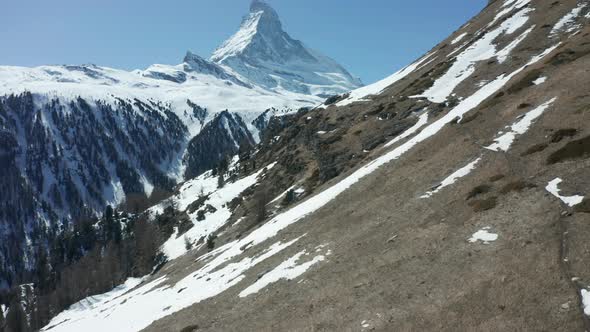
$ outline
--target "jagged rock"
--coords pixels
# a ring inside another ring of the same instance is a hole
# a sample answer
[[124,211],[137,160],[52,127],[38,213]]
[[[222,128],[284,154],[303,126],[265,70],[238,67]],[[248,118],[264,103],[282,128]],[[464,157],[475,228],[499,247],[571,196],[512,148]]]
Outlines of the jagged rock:
[[213,62],[226,66],[255,83],[270,89],[282,88],[294,92],[311,94],[325,98],[337,94],[345,93],[362,85],[361,81],[353,76],[333,60],[321,54],[306,47],[302,42],[292,39],[287,33],[283,31],[282,24],[276,11],[264,1],[254,0],[251,5],[250,12],[244,19],[238,32],[216,49],[211,58]]

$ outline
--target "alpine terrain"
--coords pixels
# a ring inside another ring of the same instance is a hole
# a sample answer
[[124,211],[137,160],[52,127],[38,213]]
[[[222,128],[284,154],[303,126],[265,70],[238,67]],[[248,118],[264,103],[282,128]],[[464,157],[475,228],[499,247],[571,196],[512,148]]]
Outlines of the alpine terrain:
[[[314,85],[315,89],[272,89],[259,83],[259,74],[238,73],[226,66],[188,52],[180,65],[154,65],[144,70],[126,71],[90,65],[43,66],[38,68],[0,67],[0,161],[2,168],[0,222],[0,290],[40,279],[35,274],[44,269],[45,257],[69,249],[64,247],[62,236],[85,220],[89,221],[104,214],[106,206],[124,206],[127,211],[135,213],[169,196],[177,184],[197,176],[215,167],[223,160],[255,145],[271,116],[279,116],[321,103],[324,93],[337,94],[362,85],[332,60],[316,53],[312,57],[308,50],[281,30],[280,38],[268,39],[266,34],[281,25],[277,13],[264,3],[254,2],[248,17],[255,16],[261,19],[241,28],[237,35],[247,34],[250,39],[242,41],[242,48],[269,54],[296,44],[301,54],[290,53],[289,60],[298,64],[299,74],[306,77],[294,79],[285,78],[284,84]],[[55,272],[55,265],[77,259],[81,254],[63,253],[46,263],[49,270]],[[290,65],[275,64],[274,70],[281,75],[291,69]],[[258,46],[257,41],[265,39],[266,43]]]
[[422,57],[381,81],[365,86],[333,60],[314,51],[284,32],[277,13],[265,2],[254,0],[238,32],[220,46],[208,60],[189,52],[180,66],[158,65],[132,72],[90,65],[28,68],[0,67],[0,197],[1,327],[7,331],[517,331],[590,331],[590,10],[587,0],[493,0],[478,14]]

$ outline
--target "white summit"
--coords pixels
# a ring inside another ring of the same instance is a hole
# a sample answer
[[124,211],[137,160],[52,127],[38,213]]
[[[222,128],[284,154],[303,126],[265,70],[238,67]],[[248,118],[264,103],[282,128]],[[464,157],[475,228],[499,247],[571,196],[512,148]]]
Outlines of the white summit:
[[303,43],[290,37],[282,28],[282,24],[276,11],[265,2],[260,0],[254,0],[251,5],[249,14],[245,16],[239,30],[216,50],[211,57],[211,61],[257,85],[276,91],[288,91],[324,97],[347,92],[362,86],[361,81],[353,76],[345,69],[332,59],[306,47]]

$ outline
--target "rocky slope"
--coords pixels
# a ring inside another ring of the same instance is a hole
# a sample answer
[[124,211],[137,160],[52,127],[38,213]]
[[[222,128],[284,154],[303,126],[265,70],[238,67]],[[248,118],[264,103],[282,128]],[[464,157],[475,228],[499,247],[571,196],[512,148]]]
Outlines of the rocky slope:
[[189,230],[179,224],[161,248],[172,260],[156,273],[105,294],[89,305],[77,305],[55,317],[45,331],[105,330],[134,331],[305,330],[502,330],[541,330],[576,331],[590,328],[589,210],[590,98],[587,87],[590,64],[590,6],[586,1],[566,0],[557,1],[497,0],[423,57],[381,82],[330,99],[323,107],[271,119],[256,150],[236,158],[229,168],[239,175],[222,184],[211,171],[182,185],[171,199],[147,211],[155,216],[172,203],[193,222]]

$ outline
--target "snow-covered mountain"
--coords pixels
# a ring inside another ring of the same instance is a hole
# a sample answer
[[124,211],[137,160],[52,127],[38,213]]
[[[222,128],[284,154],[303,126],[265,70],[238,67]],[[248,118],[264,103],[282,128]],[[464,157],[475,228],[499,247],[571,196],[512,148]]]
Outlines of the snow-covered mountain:
[[207,123],[216,113],[226,110],[238,113],[249,122],[270,107],[296,109],[300,107],[314,105],[322,100],[318,97],[288,92],[278,93],[244,82],[217,65],[189,52],[185,58],[185,62],[179,65],[153,65],[145,70],[127,71],[93,65],[65,66],[45,66],[30,68],[0,66],[0,95],[20,94],[26,92],[49,99],[55,98],[67,101],[75,100],[80,97],[90,102],[100,100],[112,105],[118,99],[130,101],[137,99],[144,102],[155,101],[169,106],[188,128],[191,137],[198,133],[202,125],[192,114],[192,109],[187,100],[209,110],[209,118],[203,120]]
[[[251,36],[239,51],[228,53],[217,61],[208,60],[188,51],[179,65],[155,64],[144,70],[127,71],[90,64],[80,65],[50,65],[31,68],[0,65],[0,153],[2,157],[0,182],[6,190],[0,194],[11,212],[0,217],[0,265],[3,272],[0,278],[0,288],[27,279],[25,272],[35,267],[35,252],[45,239],[60,232],[69,222],[102,213],[107,204],[118,205],[133,197],[150,198],[154,193],[171,191],[175,185],[204,172],[241,148],[255,145],[269,118],[262,114],[286,114],[322,103],[324,94],[340,93],[360,85],[344,69],[329,59],[311,52],[282,32],[272,40],[265,41],[281,25],[275,12],[266,4],[254,0],[250,17],[258,17]],[[237,56],[251,62],[257,55],[273,66],[274,75],[265,66],[250,73],[234,69],[228,65]],[[298,88],[281,88],[261,79],[261,72],[281,79],[281,86]],[[286,57],[287,48],[290,52],[298,57]],[[284,68],[280,69],[279,62],[284,62]]]
[[[213,165],[234,152],[244,143],[250,146],[259,138],[260,122],[252,122],[270,108],[293,110],[319,103],[321,99],[314,96],[286,92],[278,93],[243,81],[217,65],[192,54],[187,54],[184,63],[176,66],[154,65],[145,70],[131,72],[92,65],[68,66],[45,66],[34,68],[0,67],[0,152],[3,157],[1,182],[6,190],[1,194],[12,213],[0,217],[0,234],[5,241],[0,242],[0,263],[9,279],[0,280],[0,287],[5,286],[35,264],[33,249],[37,240],[42,241],[44,234],[33,240],[31,234],[58,233],[65,221],[86,218],[103,211],[107,204],[118,205],[131,196],[150,197],[154,191],[170,191],[174,185],[207,169],[204,165]],[[241,128],[218,126],[206,132],[214,136],[199,135],[205,126],[223,113]],[[232,142],[219,146],[212,155],[203,155],[208,149],[188,149],[194,139],[204,142]],[[236,132],[249,132],[244,137],[254,138],[243,141],[232,133]],[[15,257],[24,257],[28,259],[14,261]]]
[[247,79],[256,84],[275,91],[289,91],[320,96],[325,98],[332,95],[343,93],[362,86],[361,81],[353,76],[332,59],[306,47],[303,43],[290,37],[283,29],[277,12],[266,3],[260,0],[254,0],[251,5],[250,12],[243,20],[239,30],[213,53],[211,60]]

